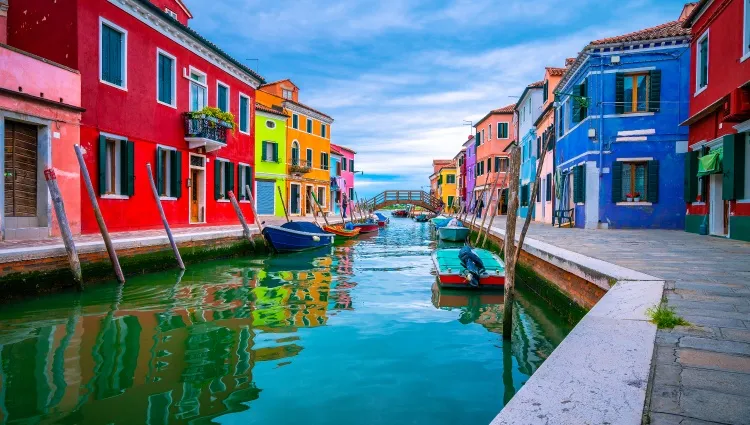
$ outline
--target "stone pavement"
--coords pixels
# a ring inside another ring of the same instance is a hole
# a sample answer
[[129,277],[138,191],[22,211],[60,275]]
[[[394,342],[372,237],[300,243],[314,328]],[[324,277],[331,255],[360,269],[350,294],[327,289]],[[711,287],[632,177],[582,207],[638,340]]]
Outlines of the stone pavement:
[[[652,389],[649,413],[651,425],[750,424],[750,243],[669,230],[601,230],[563,229],[532,223],[527,237],[667,280],[666,297],[669,305],[692,325],[658,332],[655,350],[655,365],[651,377]],[[497,217],[492,228],[505,229],[505,218]]]

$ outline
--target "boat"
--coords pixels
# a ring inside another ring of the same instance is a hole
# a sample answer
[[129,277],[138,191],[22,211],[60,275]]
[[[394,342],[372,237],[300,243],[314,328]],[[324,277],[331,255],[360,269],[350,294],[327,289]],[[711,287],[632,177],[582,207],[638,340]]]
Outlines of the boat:
[[[505,282],[505,269],[503,261],[496,254],[484,249],[472,249],[467,246],[460,249],[437,249],[432,256],[436,271],[438,284],[444,288],[481,289],[502,289]],[[476,263],[477,258],[482,264]]]
[[323,230],[329,233],[345,238],[351,238],[355,237],[359,235],[361,229],[357,228],[351,229],[347,229],[342,225],[324,225]]
[[436,216],[431,219],[431,223],[437,228],[443,227],[447,225],[450,222],[451,218],[440,215]]
[[265,226],[262,233],[265,238],[273,248],[275,252],[295,252],[318,248],[324,246],[333,244],[334,240],[334,235],[326,232],[315,224],[307,222],[295,222],[291,221],[279,226],[269,225]]
[[355,223],[353,224],[354,228],[359,230],[361,235],[362,234],[377,232],[379,228],[379,227],[378,223],[373,221],[374,222]]
[[386,216],[381,213],[377,212],[373,214],[378,217],[377,223],[378,222],[379,227],[384,227],[388,224],[389,220]]
[[457,242],[461,242],[465,240],[469,234],[470,229],[459,224],[458,226],[447,226],[438,228],[438,233],[440,240]]
[[429,220],[429,216],[427,214],[423,213],[422,214],[416,215],[414,216],[414,220],[417,222],[426,222]]
[[408,217],[408,211],[404,209],[398,209],[400,210],[395,210],[391,213],[393,217]]

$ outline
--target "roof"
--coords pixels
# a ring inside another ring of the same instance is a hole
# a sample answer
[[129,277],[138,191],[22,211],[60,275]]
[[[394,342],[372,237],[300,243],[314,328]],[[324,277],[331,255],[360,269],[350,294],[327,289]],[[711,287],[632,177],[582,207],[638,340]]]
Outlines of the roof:
[[282,79],[267,83],[261,85],[261,87],[265,87],[275,85],[284,82],[288,82],[295,87],[299,87],[291,81],[291,79],[286,78],[288,79]]
[[576,60],[576,58],[574,57],[570,58],[566,58],[565,62],[566,68],[572,65]]
[[347,151],[352,153],[355,154],[357,152],[352,149],[345,146],[340,145],[332,143],[330,144],[331,148],[334,148]]
[[589,44],[594,46],[608,44],[612,44],[639,41],[678,37],[690,35],[690,29],[683,27],[683,20],[676,20],[659,25],[625,34],[593,41]]
[[203,45],[239,68],[244,72],[253,78],[258,80],[259,84],[263,84],[267,81],[259,74],[237,60],[221,49],[216,45],[202,36],[198,32],[174,19],[172,17],[148,0],[135,0],[141,5],[164,19],[171,24],[195,38]]
[[257,102],[255,103],[256,111],[259,111],[273,114],[286,117],[289,117],[290,115],[284,111],[272,108],[260,103]]
[[705,8],[708,4],[710,0],[700,0],[699,2],[693,3],[693,9],[683,21],[683,26],[689,28],[697,17]]
[[284,99],[284,103],[288,102],[299,106],[307,109],[323,116],[331,120],[333,120],[333,118],[328,115],[313,108],[300,102],[291,100],[292,99]]
[[550,67],[546,67],[547,72],[552,76],[561,76],[565,74],[566,68]]
[[538,81],[528,85],[524,90],[517,102],[514,106],[516,109],[520,104],[522,100],[523,100],[530,89],[541,88],[544,86],[544,81]]
[[[494,114],[509,114],[513,113],[514,108],[516,104],[511,104],[503,107],[492,110],[488,113],[475,124],[475,127],[486,120],[489,117]],[[472,137],[474,136],[469,136]]]

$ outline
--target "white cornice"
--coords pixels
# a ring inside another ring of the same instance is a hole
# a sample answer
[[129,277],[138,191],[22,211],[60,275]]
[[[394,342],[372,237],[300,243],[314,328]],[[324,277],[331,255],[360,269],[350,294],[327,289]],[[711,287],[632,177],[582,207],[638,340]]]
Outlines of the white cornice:
[[143,7],[134,0],[107,0],[112,4],[129,14],[166,37],[228,73],[244,83],[256,89],[260,86],[261,81],[244,71],[209,48],[189,34],[177,27],[172,23],[157,15],[147,8]]
[[328,124],[332,124],[334,120],[333,119],[311,109],[305,107],[296,103],[285,101],[283,104],[284,107],[288,109],[305,115],[309,117],[317,119],[320,121]]
[[288,117],[288,116],[283,114],[283,113],[276,114],[256,109],[256,115],[268,118],[274,119],[281,120],[285,121]]

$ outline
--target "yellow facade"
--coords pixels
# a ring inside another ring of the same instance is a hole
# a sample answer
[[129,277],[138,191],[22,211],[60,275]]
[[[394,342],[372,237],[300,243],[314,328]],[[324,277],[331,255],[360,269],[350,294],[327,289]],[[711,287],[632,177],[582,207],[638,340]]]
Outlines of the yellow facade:
[[456,178],[456,167],[443,167],[438,173],[438,191],[439,197],[445,206],[445,211],[454,211],[458,204]]
[[318,210],[312,203],[308,203],[308,192],[314,194],[324,211],[328,211],[330,188],[330,147],[332,118],[301,103],[297,99],[299,89],[289,79],[261,86],[256,93],[259,102],[267,105],[281,107],[290,115],[287,121],[287,198],[285,202],[289,214],[295,216],[304,216]]

